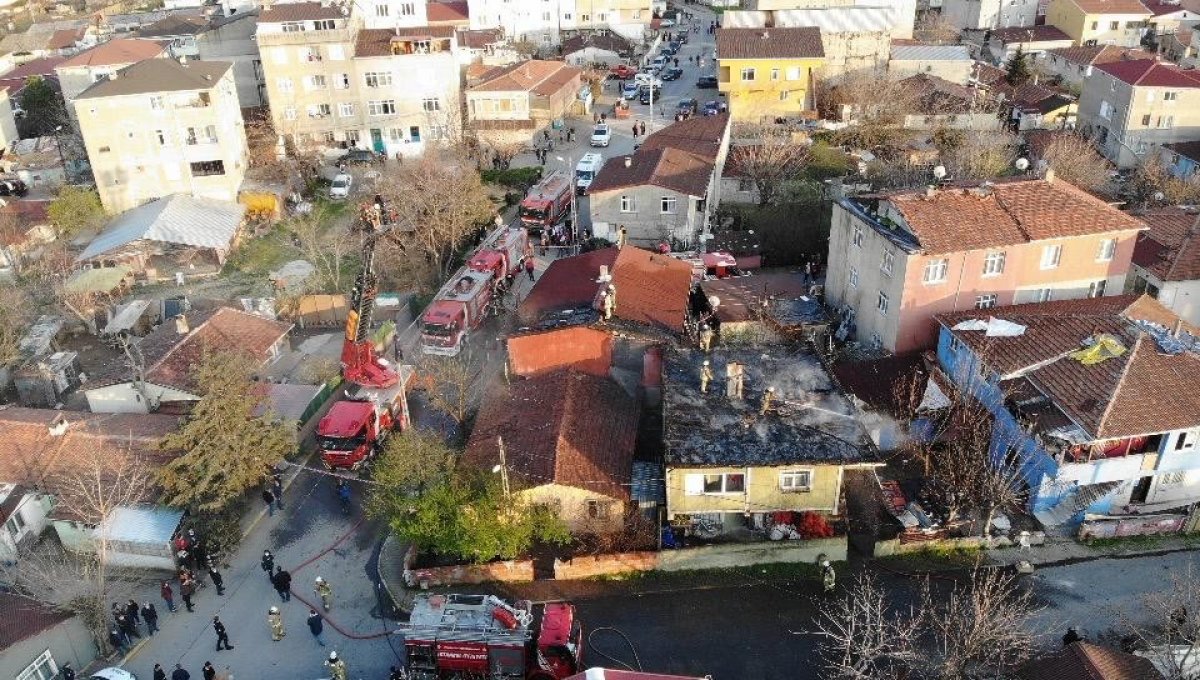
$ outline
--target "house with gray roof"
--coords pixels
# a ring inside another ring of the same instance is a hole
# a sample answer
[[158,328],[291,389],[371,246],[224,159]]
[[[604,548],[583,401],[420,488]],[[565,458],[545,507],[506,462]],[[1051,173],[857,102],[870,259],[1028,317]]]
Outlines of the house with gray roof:
[[893,79],[901,79],[920,74],[932,75],[959,85],[967,85],[972,73],[974,61],[967,45],[894,44],[891,48],[888,64],[888,76]]

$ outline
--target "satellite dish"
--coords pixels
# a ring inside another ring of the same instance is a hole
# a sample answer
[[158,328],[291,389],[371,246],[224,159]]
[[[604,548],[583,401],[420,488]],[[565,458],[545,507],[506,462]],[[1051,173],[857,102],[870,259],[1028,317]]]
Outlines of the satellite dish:
[[1023,157],[1016,159],[1014,165],[1018,171],[1025,172],[1030,166],[1030,161]]
[[721,301],[719,297],[715,295],[710,295],[707,299],[711,309],[716,310],[719,306]]
[[1165,199],[1165,195],[1162,191],[1158,191],[1154,193],[1153,198],[1157,201],[1162,201]]
[[938,165],[933,168],[933,176],[940,180],[946,177],[947,173],[946,168],[942,165]]

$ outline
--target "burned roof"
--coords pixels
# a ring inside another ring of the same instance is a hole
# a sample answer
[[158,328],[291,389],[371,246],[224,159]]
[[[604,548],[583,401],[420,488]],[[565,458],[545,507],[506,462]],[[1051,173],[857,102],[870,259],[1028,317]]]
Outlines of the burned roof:
[[929,370],[920,351],[875,359],[859,361],[841,361],[833,365],[831,370],[843,388],[871,409],[897,416],[912,408],[912,404],[901,403],[917,397],[915,390],[923,391],[929,376]]
[[782,312],[775,304],[790,301],[812,304],[793,305],[786,317],[801,324],[824,324],[829,321],[820,303],[808,295],[809,286],[805,283],[802,275],[794,272],[773,272],[751,276],[704,281],[699,285],[707,297],[715,296],[720,299],[715,312],[720,322],[741,322],[754,320],[763,317],[774,319],[777,312]]
[[[819,358],[809,350],[774,347],[765,350],[716,347],[709,356],[688,347],[667,352],[663,369],[663,395],[665,458],[667,466],[771,466],[801,463],[875,464],[879,456],[847,397],[837,388]],[[740,363],[743,373],[743,398],[727,397],[727,366]],[[699,392],[702,363],[707,358],[715,376],[706,393]],[[764,393],[773,386],[775,394],[767,414],[760,413]]]

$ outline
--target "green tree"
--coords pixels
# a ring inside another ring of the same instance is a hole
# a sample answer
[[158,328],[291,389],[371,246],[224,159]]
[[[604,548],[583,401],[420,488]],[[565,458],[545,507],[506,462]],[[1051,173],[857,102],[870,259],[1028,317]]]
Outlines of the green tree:
[[21,93],[20,104],[25,113],[22,126],[24,134],[30,136],[53,135],[59,126],[65,126],[69,121],[62,98],[46,80],[38,76],[33,76],[28,79]]
[[253,393],[254,361],[245,354],[236,351],[207,354],[194,369],[202,397],[183,427],[163,439],[160,446],[164,449],[184,452],[161,469],[158,480],[170,505],[207,511],[223,509],[261,482],[266,472],[281,460],[295,445],[287,426],[273,421],[269,414],[255,415],[264,398]]
[[60,190],[55,199],[51,201],[47,209],[48,217],[62,235],[72,236],[82,231],[100,226],[106,215],[96,191],[85,187],[65,185]]
[[368,498],[368,511],[376,517],[389,517],[400,512],[406,512],[409,506],[408,497],[450,479],[458,454],[447,445],[438,434],[421,430],[410,430],[402,434],[388,438],[379,457],[372,470],[374,490]]
[[1017,50],[1007,63],[1005,79],[1007,83],[1013,86],[1019,86],[1024,84],[1030,80],[1032,76],[1028,61],[1028,55],[1026,55],[1019,44]]

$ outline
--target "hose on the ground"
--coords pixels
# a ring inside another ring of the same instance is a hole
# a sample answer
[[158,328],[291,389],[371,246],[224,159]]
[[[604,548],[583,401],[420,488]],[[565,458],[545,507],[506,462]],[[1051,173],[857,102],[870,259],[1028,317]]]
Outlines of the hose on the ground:
[[[596,654],[612,662],[620,665],[631,672],[643,672],[643,666],[635,646],[628,636],[616,627],[607,626],[595,628],[588,633],[588,643],[591,652]],[[598,649],[593,639],[596,634],[603,631],[614,633],[624,640],[629,647],[637,667],[635,668],[621,660],[614,657]]]

